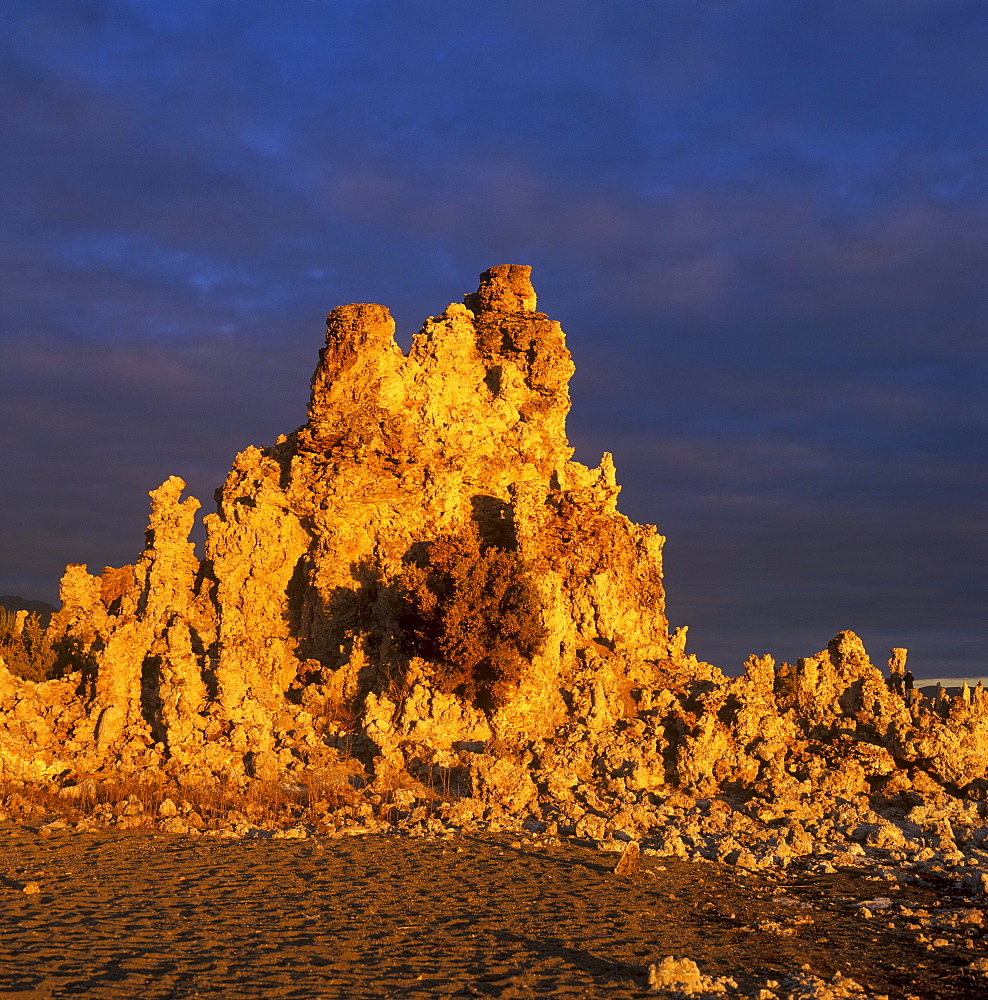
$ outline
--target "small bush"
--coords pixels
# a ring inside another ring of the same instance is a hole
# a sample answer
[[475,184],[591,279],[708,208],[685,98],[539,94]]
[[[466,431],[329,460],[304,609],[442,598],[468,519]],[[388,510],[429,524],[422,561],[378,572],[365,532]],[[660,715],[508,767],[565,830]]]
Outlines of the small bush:
[[26,680],[43,681],[56,675],[59,659],[59,655],[48,635],[47,630],[42,627],[38,614],[27,615],[22,628],[18,631],[16,613],[0,608],[0,654],[11,673]]
[[514,550],[493,545],[483,546],[477,528],[471,523],[462,535],[441,537],[432,542],[422,563],[408,565],[398,583],[404,610],[400,622],[405,652],[437,663],[435,680],[440,690],[460,695],[487,709],[504,703],[516,687],[524,664],[534,655],[547,636],[535,591],[528,579],[528,565]]

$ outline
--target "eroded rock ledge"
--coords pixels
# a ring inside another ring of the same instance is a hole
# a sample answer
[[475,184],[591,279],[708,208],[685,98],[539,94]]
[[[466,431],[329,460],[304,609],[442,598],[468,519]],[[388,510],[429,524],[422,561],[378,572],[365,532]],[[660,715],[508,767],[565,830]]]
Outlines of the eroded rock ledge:
[[[343,782],[365,794],[351,819],[405,821],[426,801],[436,801],[442,823],[522,824],[594,838],[652,838],[658,850],[744,862],[758,843],[776,860],[812,854],[821,843],[868,844],[903,853],[983,847],[988,707],[981,695],[906,705],[849,631],[794,666],[752,656],[742,677],[731,679],[685,652],[685,628],[669,632],[665,615],[659,534],[620,515],[613,463],[606,453],[595,470],[574,462],[564,431],[572,364],[560,326],[538,310],[527,267],[504,265],[485,271],[478,291],[426,321],[406,356],[395,344],[390,314],[382,305],[350,304],[330,313],[305,424],[267,448],[248,448],[238,456],[205,521],[207,540],[201,561],[188,540],[199,506],[174,476],[153,492],[146,546],[133,566],[89,574],[85,566],[68,566],[50,633],[66,652],[69,673],[42,683],[23,682],[0,664],[0,778],[76,787],[93,776],[126,775],[152,783]],[[901,674],[904,652],[893,651],[892,668]]]

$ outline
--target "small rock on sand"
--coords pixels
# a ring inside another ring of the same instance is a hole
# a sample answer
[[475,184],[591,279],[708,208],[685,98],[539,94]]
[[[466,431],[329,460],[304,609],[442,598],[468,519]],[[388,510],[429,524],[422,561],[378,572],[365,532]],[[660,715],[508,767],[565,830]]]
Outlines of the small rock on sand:
[[614,874],[621,876],[626,876],[634,874],[638,869],[639,865],[640,849],[639,844],[634,841],[630,841],[627,845],[623,853],[614,870]]

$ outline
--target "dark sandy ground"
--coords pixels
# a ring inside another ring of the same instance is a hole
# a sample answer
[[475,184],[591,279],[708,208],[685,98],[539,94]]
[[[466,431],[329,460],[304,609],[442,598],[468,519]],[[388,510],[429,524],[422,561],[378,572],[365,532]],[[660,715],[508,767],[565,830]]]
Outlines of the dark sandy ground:
[[[984,907],[945,879],[891,887],[864,872],[750,874],[722,865],[646,857],[639,873],[623,878],[611,873],[618,856],[571,843],[522,842],[510,836],[458,836],[444,840],[373,836],[330,840],[231,840],[132,833],[63,834],[44,839],[32,831],[7,824],[0,827],[0,997],[172,998],[635,997],[647,995],[648,964],[666,955],[691,956],[708,975],[732,975],[740,985],[736,995],[757,996],[759,987],[803,966],[828,979],[839,970],[873,993],[895,1000],[988,997],[988,977],[966,968],[987,953],[984,927],[977,922]],[[860,916],[860,901],[891,896],[907,917],[878,912],[870,919]],[[924,908],[943,931],[910,922],[909,908]]]

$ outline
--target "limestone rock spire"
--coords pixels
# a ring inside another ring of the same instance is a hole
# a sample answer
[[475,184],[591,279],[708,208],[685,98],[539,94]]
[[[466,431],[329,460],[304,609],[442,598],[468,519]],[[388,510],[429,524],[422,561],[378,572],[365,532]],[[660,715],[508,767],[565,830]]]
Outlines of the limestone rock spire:
[[531,266],[525,265],[506,264],[493,266],[480,275],[480,284],[477,292],[468,294],[464,300],[466,306],[476,314],[491,311],[514,313],[521,312],[531,313],[536,311],[537,299],[531,280]]

